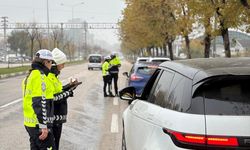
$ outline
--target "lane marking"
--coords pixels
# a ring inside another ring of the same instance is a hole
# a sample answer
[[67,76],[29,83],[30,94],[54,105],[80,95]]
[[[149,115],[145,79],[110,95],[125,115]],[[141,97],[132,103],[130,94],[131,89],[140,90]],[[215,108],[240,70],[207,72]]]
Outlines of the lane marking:
[[119,105],[118,97],[115,97],[113,100],[113,105],[116,105],[114,106]]
[[112,114],[111,127],[111,133],[118,133],[119,132],[118,127],[118,115],[116,114]]
[[0,106],[0,109],[4,108],[17,103],[23,100],[21,99],[23,98],[19,98],[19,99],[13,101],[4,105]]

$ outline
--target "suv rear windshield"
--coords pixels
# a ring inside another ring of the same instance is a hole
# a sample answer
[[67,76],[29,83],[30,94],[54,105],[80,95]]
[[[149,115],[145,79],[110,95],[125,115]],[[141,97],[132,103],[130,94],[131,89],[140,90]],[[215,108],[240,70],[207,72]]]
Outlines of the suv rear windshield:
[[137,72],[139,74],[148,75],[152,75],[157,68],[158,67],[143,66],[145,67],[138,67]]
[[92,63],[101,63],[101,56],[90,56],[89,58],[89,62]]
[[166,61],[168,60],[163,60],[157,59],[159,60],[156,59],[154,60],[152,60],[152,62],[156,62],[161,63]]
[[237,79],[237,77],[233,77],[229,79],[218,80],[209,82],[204,85],[203,89],[203,93],[205,100],[205,114],[210,115],[242,115],[242,116],[246,115],[250,115],[250,77],[245,78]]

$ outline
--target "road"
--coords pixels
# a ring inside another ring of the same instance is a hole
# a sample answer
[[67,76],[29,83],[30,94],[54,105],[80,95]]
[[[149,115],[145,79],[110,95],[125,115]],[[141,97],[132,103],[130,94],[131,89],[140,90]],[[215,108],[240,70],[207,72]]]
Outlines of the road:
[[[81,65],[69,66],[65,68],[60,76],[64,83],[67,83],[70,77],[76,77],[78,80],[84,82],[74,91],[74,97],[68,100],[68,121],[64,124],[63,129],[60,146],[60,149],[65,150],[118,150],[121,146],[121,132],[122,134],[121,118],[123,110],[127,107],[127,102],[123,101],[116,97],[114,98],[104,98],[102,90],[103,84],[102,76],[100,70],[88,71],[86,63]],[[29,149],[29,137],[23,126],[23,121],[21,91],[21,82],[25,75],[16,77],[0,80],[0,135],[0,150],[25,150]],[[123,88],[125,84],[125,78],[122,74],[122,72],[130,70],[131,64],[123,61],[119,77],[119,89]]]

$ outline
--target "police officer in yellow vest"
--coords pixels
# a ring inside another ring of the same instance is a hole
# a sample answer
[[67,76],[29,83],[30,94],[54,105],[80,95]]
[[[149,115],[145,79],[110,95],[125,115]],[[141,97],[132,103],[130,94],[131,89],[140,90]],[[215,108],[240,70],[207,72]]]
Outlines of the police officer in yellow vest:
[[67,101],[68,97],[72,97],[73,95],[73,90],[74,89],[70,88],[74,86],[74,83],[66,84],[68,85],[63,86],[61,81],[59,80],[58,76],[63,68],[64,68],[64,65],[67,61],[66,55],[60,50],[57,48],[56,48],[52,50],[52,54],[55,64],[53,64],[53,65],[50,72],[48,76],[52,82],[54,86],[55,91],[54,94],[55,98],[54,99],[54,119],[55,119],[53,123],[53,134],[55,138],[55,140],[56,150],[59,150],[59,145],[62,129],[62,124],[66,122],[67,116]]
[[114,86],[115,92],[115,96],[118,96],[118,87],[117,83],[118,81],[119,67],[121,67],[121,63],[119,57],[115,54],[117,53],[112,53],[111,56],[111,61],[109,62],[111,66],[110,70],[111,78],[112,78],[111,83],[112,85],[112,80],[114,80]]
[[[109,72],[110,66],[110,64],[109,63],[111,58],[109,57],[111,56],[106,56],[104,59],[104,61],[102,65],[102,72],[104,84],[103,90],[104,94],[104,97],[111,96],[109,97],[113,97],[113,95],[111,91],[111,77]],[[108,86],[108,90],[109,94],[107,94],[106,90],[107,84]]]
[[54,119],[53,117],[54,113],[53,106],[54,91],[54,87],[50,80],[49,80],[47,76],[50,71],[52,64],[53,59],[52,54],[49,50],[43,49],[37,52],[33,61],[32,62],[31,69],[29,75],[24,79],[22,84],[23,94],[23,107],[24,121],[24,125],[30,137],[30,150],[40,150],[55,149],[55,145],[53,133],[51,132],[52,124]]

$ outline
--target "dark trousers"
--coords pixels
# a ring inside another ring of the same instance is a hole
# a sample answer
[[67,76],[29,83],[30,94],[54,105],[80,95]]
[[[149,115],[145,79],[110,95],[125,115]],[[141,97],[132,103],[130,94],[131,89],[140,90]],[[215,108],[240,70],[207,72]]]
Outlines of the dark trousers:
[[104,85],[103,88],[104,95],[107,95],[106,91],[107,85],[108,87],[108,91],[110,95],[111,93],[111,76],[109,75],[105,76],[103,76]]
[[28,133],[30,137],[30,149],[33,150],[47,150],[51,148],[53,149],[51,150],[55,150],[55,143],[53,134],[50,130],[47,137],[45,140],[40,140],[39,137],[41,133],[38,127],[29,127],[25,126],[25,128]]
[[118,78],[118,73],[111,73],[111,77],[114,82],[114,87],[116,96],[118,93],[118,84],[117,86]]
[[53,129],[52,127],[54,138],[55,138],[55,142],[56,150],[59,150],[59,145],[62,129],[62,123],[58,124],[53,124]]

